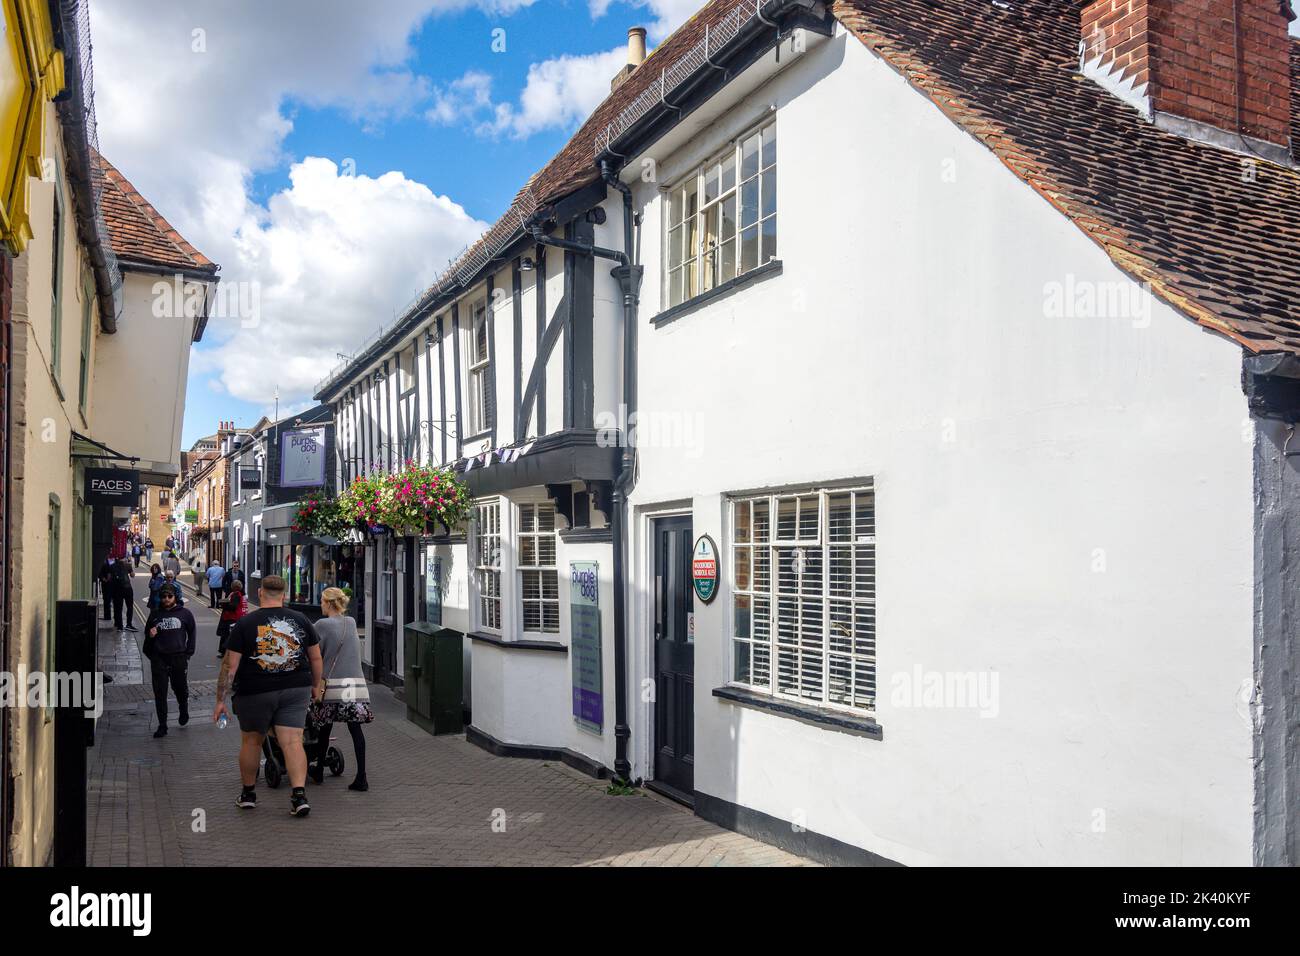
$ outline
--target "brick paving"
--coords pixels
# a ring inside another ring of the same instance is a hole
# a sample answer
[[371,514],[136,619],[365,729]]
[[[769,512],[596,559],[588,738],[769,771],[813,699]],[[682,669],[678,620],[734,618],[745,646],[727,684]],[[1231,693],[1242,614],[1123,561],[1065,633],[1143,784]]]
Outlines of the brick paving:
[[[215,692],[211,681],[199,679],[191,687],[191,724],[155,741],[152,695],[146,684],[110,684],[92,755],[88,818],[91,866],[219,865],[428,865],[767,866],[808,865],[806,860],[711,824],[648,791],[620,797],[606,794],[606,785],[558,763],[496,757],[466,742],[463,735],[433,737],[404,719],[404,705],[385,688],[371,688],[376,721],[366,728],[370,791],[350,792],[352,747],[346,728],[335,728],[334,739],[349,765],[342,776],[307,786],[313,812],[303,820],[288,815],[288,781],[273,791],[259,779],[259,808],[244,812],[233,806],[239,787],[236,764],[239,736],[234,724],[220,731],[209,720]],[[193,602],[201,633],[196,661],[215,652],[215,615]]]

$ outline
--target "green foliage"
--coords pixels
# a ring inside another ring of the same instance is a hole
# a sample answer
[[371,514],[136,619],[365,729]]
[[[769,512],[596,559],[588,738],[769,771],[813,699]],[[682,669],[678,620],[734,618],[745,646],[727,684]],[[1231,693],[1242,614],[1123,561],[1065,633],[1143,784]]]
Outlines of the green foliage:
[[384,525],[397,535],[423,533],[428,524],[436,522],[445,525],[448,530],[456,529],[466,521],[472,512],[472,501],[467,485],[449,469],[435,467],[408,462],[404,471],[392,474],[375,472],[368,476],[360,476],[339,496],[339,504],[347,524]]

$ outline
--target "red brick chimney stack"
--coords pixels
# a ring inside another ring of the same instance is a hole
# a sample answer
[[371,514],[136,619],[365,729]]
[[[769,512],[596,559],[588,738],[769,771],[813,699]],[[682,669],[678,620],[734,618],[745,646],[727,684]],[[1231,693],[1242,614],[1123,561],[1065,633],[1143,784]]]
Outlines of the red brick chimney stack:
[[1288,24],[1294,17],[1286,0],[1096,0],[1084,6],[1080,15],[1083,71],[1149,115],[1160,126],[1191,138],[1289,163],[1291,83]]

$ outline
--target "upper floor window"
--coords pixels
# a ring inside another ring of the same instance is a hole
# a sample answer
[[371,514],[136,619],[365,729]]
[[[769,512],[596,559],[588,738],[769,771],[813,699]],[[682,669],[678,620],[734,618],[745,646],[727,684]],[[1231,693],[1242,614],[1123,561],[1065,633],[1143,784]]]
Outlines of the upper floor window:
[[491,397],[489,332],[488,311],[485,303],[479,303],[472,309],[468,363],[468,413],[467,436],[475,436],[487,431],[491,422]]
[[519,526],[517,548],[523,630],[527,632],[559,634],[559,608],[558,575],[556,567],[556,526],[554,505],[548,503],[519,505]]
[[502,523],[500,499],[486,499],[476,503],[474,528],[475,536],[475,582],[479,605],[479,628],[500,632],[502,627]]
[[776,123],[771,123],[742,137],[669,191],[665,298],[669,308],[777,258],[776,183]]
[[876,676],[875,499],[871,485],[856,489],[816,490],[735,500],[732,504],[733,601],[732,680],[779,696],[868,712],[876,710]]

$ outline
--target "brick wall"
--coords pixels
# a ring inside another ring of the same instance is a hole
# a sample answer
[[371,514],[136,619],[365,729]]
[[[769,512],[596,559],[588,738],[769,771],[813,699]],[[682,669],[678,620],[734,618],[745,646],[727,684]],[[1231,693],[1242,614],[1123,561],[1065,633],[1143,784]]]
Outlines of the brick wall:
[[1134,79],[1135,86],[1147,81],[1153,109],[1286,147],[1290,142],[1291,103],[1290,44],[1282,0],[1147,0],[1098,0],[1082,9],[1081,32],[1090,60],[1100,54],[1104,63]]

